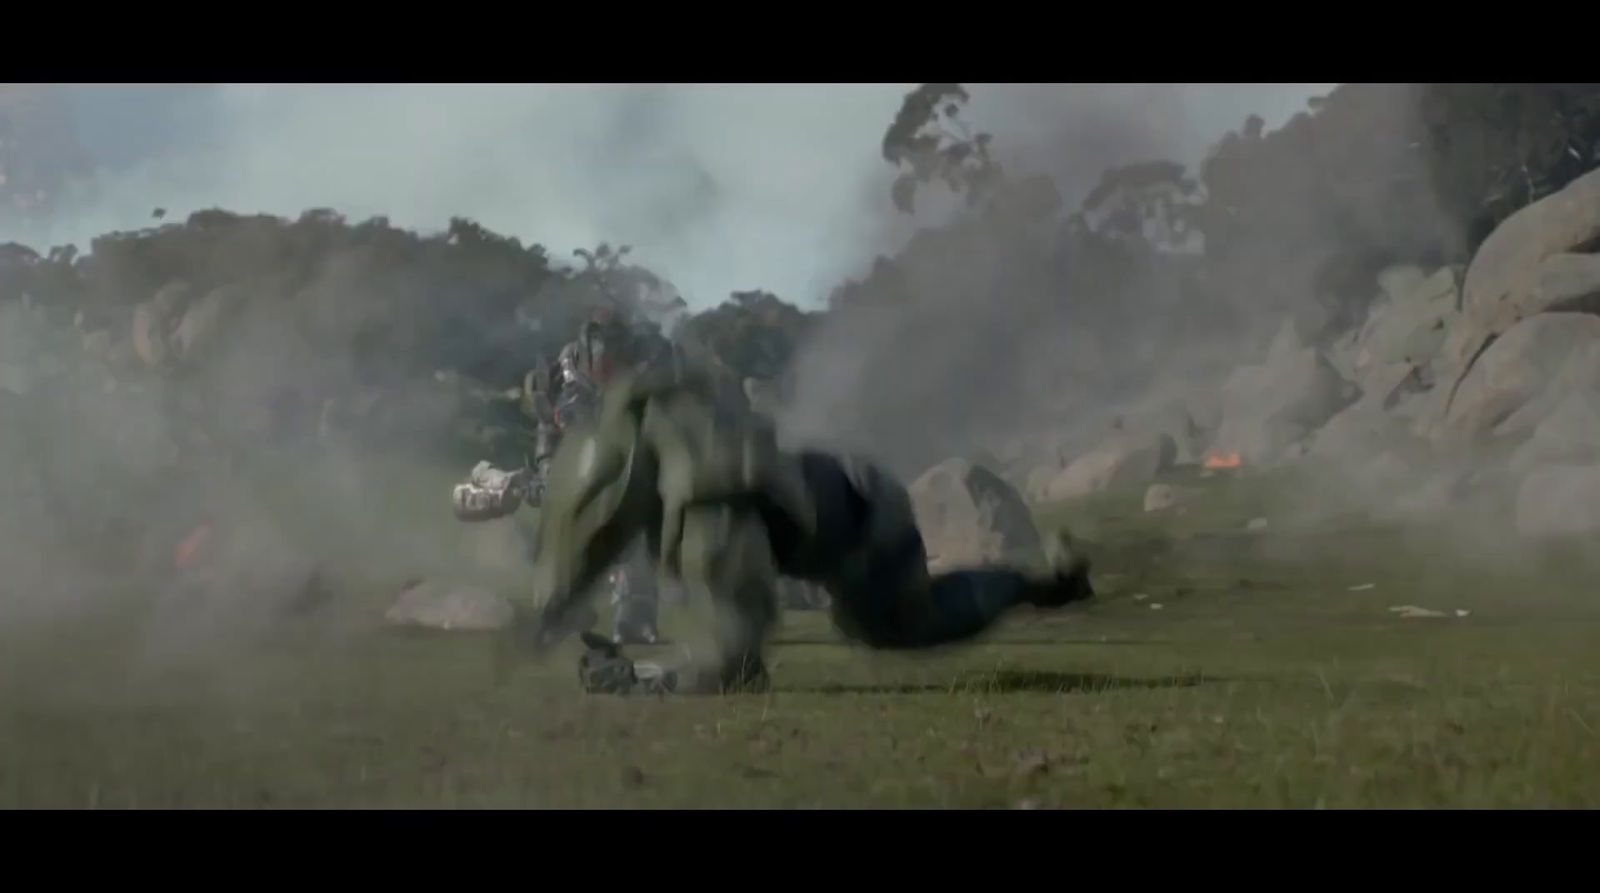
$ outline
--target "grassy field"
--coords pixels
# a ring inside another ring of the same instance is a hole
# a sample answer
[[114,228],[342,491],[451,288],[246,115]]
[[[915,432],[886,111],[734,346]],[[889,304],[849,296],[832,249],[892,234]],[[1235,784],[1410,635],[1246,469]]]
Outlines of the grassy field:
[[[344,582],[326,610],[184,660],[142,660],[132,594],[126,612],[5,635],[0,669],[0,807],[1556,807],[1600,804],[1600,604],[1593,565],[1576,554],[1549,553],[1492,563],[1425,529],[1386,528],[1354,518],[1292,524],[1279,503],[1293,487],[1282,479],[1225,477],[1202,481],[1183,515],[1144,515],[1132,493],[1041,513],[1093,541],[1101,598],[1091,607],[1053,614],[1020,613],[976,646],[917,656],[870,654],[836,641],[822,614],[791,613],[772,652],[776,689],[768,695],[693,699],[585,697],[576,690],[573,654],[499,678],[485,637],[399,633],[376,624],[395,581]],[[1445,616],[1404,618],[1390,608],[1420,606]],[[689,634],[684,618],[670,615],[668,633]]]

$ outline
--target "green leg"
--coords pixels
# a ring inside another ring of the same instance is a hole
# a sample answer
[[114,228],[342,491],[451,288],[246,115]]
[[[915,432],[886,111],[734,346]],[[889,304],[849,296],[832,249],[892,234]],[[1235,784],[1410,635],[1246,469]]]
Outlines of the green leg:
[[762,656],[764,643],[777,618],[776,584],[778,576],[765,526],[752,511],[721,506],[698,506],[685,512],[680,559],[682,578],[690,590],[708,595],[715,612],[715,648],[709,660],[701,661],[690,689],[700,692],[725,692],[763,687],[768,682]]

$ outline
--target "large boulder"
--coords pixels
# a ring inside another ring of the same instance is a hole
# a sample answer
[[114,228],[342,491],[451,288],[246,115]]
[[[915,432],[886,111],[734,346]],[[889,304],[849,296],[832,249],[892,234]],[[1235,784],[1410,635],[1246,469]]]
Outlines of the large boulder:
[[1495,334],[1509,330],[1517,321],[1532,314],[1563,310],[1574,299],[1597,294],[1595,286],[1600,284],[1594,260],[1571,257],[1594,250],[1600,243],[1600,169],[1576,179],[1562,189],[1523,208],[1506,218],[1479,247],[1467,271],[1463,293],[1463,312],[1480,332]]
[[1210,435],[1215,433],[1216,419],[1198,401],[1181,397],[1174,397],[1153,402],[1117,416],[1114,422],[1114,429],[1142,439],[1171,438],[1176,448],[1176,462],[1192,464],[1200,461],[1209,443]]
[[165,364],[169,355],[168,332],[169,320],[162,313],[160,308],[153,300],[137,304],[133,311],[131,326],[131,342],[139,358],[149,367],[156,368]]
[[492,631],[509,626],[513,615],[512,605],[506,599],[486,589],[440,581],[425,580],[406,587],[385,614],[385,619],[390,625],[453,631]]
[[[1463,285],[1462,318],[1449,334],[1441,356],[1441,383],[1451,389],[1467,375],[1486,346],[1527,317],[1542,313],[1571,311],[1594,312],[1600,308],[1600,264],[1591,253],[1600,245],[1600,169],[1576,179],[1562,189],[1523,208],[1506,218],[1480,246],[1468,269]],[[1448,403],[1442,399],[1436,406],[1433,421],[1441,419]]]
[[1042,554],[1041,541],[1029,510],[1018,492],[990,470],[962,459],[951,459],[934,466],[913,482],[909,489],[913,510],[927,550],[931,570],[979,566],[1011,561],[1035,562]]
[[1385,299],[1373,307],[1358,337],[1354,373],[1359,384],[1367,370],[1400,363],[1427,369],[1439,353],[1458,312],[1459,290],[1456,269],[1445,267],[1426,277],[1415,266],[1388,269],[1378,277]]
[[1222,422],[1213,445],[1213,452],[1236,453],[1249,465],[1269,464],[1291,455],[1291,447],[1300,443],[1356,398],[1356,388],[1344,380],[1320,350],[1302,345],[1292,325],[1286,325],[1274,340],[1262,365],[1239,367],[1224,385]]
[[1600,312],[1600,253],[1564,253],[1551,256],[1539,265],[1531,305],[1542,308],[1541,312],[1567,310],[1586,312]]
[[1162,512],[1174,509],[1179,509],[1194,498],[1197,491],[1191,488],[1182,488],[1166,483],[1151,484],[1145,491],[1143,506],[1145,512]]
[[1081,456],[1059,471],[1038,476],[1030,481],[1030,486],[1038,488],[1030,494],[1041,501],[1063,501],[1110,489],[1146,485],[1176,462],[1178,447],[1173,437],[1164,434],[1138,435],[1124,433],[1114,436],[1095,449]]
[[1383,297],[1373,305],[1363,328],[1332,348],[1330,357],[1338,371],[1359,387],[1362,402],[1390,412],[1404,401],[1404,414],[1416,415],[1426,408],[1426,400],[1411,399],[1427,393],[1442,374],[1440,359],[1448,334],[1456,329],[1459,318],[1459,281],[1455,268],[1442,268],[1429,275],[1416,266],[1388,268],[1378,276]]
[[158,290],[151,298],[149,303],[156,315],[163,320],[171,321],[179,317],[189,305],[192,293],[192,289],[186,281],[178,280],[169,283]]
[[1600,465],[1556,465],[1538,469],[1524,479],[1517,493],[1515,505],[1515,523],[1520,535],[1533,538],[1590,535],[1600,531]]
[[177,325],[172,338],[172,345],[180,358],[187,362],[192,362],[216,340],[217,334],[230,312],[240,305],[239,290],[227,286],[209,291],[202,299],[188,306]]
[[1535,428],[1532,436],[1512,454],[1509,466],[1514,473],[1526,474],[1544,465],[1563,464],[1600,464],[1600,392],[1574,391],[1566,394]]
[[1522,320],[1488,346],[1457,386],[1441,423],[1432,430],[1433,439],[1481,437],[1489,433],[1510,436],[1530,433],[1568,392],[1600,390],[1600,317],[1578,313],[1544,313]]

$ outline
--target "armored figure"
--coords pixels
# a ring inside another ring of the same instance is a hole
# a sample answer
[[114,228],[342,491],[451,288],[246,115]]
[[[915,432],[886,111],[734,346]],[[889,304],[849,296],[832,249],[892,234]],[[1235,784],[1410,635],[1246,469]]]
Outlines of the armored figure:
[[[598,312],[581,326],[578,338],[563,347],[551,368],[530,371],[524,382],[524,410],[536,420],[535,449],[531,467],[513,472],[502,471],[482,462],[474,469],[467,482],[455,489],[456,515],[463,521],[480,521],[507,516],[523,503],[540,506],[550,463],[566,431],[573,426],[593,423],[598,413],[603,389],[616,370],[665,368],[677,358],[671,342],[650,331],[637,333],[608,313]],[[642,540],[625,553],[610,575],[614,643],[654,643],[658,638],[659,590]]]
[[588,634],[579,674],[589,691],[721,692],[766,685],[763,644],[777,614],[775,583],[783,575],[817,584],[829,592],[832,620],[847,637],[876,649],[921,649],[968,640],[1015,606],[1058,607],[1093,597],[1086,560],[1072,554],[1064,536],[1050,541],[1046,564],[1036,568],[984,568],[931,575],[906,489],[870,464],[819,452],[780,451],[772,427],[754,414],[725,412],[704,380],[626,376],[609,386],[597,421],[568,431],[548,470],[531,606],[519,607],[512,634],[519,650],[540,653],[577,631],[593,585],[631,543],[644,536],[661,569],[716,605],[715,649],[678,668],[628,660],[615,645]]

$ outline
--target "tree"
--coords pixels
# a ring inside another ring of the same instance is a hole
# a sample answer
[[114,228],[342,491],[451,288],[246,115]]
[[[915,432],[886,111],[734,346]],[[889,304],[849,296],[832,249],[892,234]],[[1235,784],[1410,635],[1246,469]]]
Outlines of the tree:
[[970,97],[959,84],[924,84],[907,95],[884,137],[882,149],[883,158],[903,171],[891,186],[891,197],[900,213],[914,213],[916,191],[921,186],[940,181],[953,192],[964,196],[968,206],[975,206],[986,198],[1002,177],[1001,167],[990,155],[991,136],[986,133],[973,133],[959,115]]

